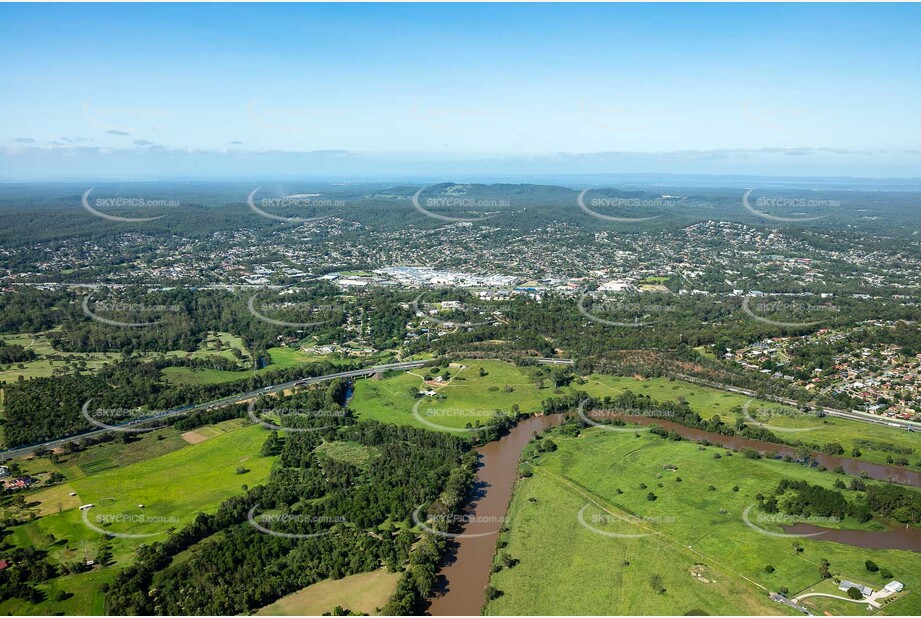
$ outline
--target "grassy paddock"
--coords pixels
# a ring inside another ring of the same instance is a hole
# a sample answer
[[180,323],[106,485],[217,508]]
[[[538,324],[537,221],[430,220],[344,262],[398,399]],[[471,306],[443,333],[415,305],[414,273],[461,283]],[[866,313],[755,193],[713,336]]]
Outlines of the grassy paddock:
[[[773,403],[755,401],[750,406],[750,412],[757,421],[783,428],[816,428],[810,431],[796,432],[776,432],[781,438],[819,443],[840,442],[845,449],[848,456],[858,440],[867,439],[891,443],[901,447],[915,448],[915,453],[908,458],[913,465],[921,461],[921,441],[916,434],[886,426],[830,417],[821,418],[796,414],[767,416],[758,412],[759,408],[780,409],[790,413],[794,412],[794,408]],[[588,379],[603,392],[612,395],[628,390],[660,400],[676,400],[682,396],[694,411],[708,419],[718,414],[726,422],[733,422],[743,414],[730,410],[743,405],[751,399],[746,396],[666,378],[654,378],[641,380],[627,377],[593,376]],[[863,448],[861,458],[876,463],[885,464],[888,453]]]
[[[90,526],[95,526],[110,532],[149,535],[135,538],[116,537],[110,539],[115,565],[120,566],[130,562],[137,545],[164,539],[171,529],[178,529],[192,521],[199,512],[214,512],[222,501],[241,492],[241,485],[257,486],[267,478],[274,458],[258,455],[268,431],[258,426],[249,426],[219,434],[199,444],[192,445],[141,461],[104,470],[72,481],[60,487],[71,488],[79,495],[57,513],[56,503],[64,497],[38,492],[31,496],[46,498],[40,507],[53,512],[12,529],[7,541],[19,546],[33,546],[48,550],[50,559],[57,563],[96,558],[103,535]],[[83,514],[76,507],[83,504],[95,504],[85,515],[90,525],[84,523]],[[239,475],[236,470],[242,466],[247,471]],[[90,612],[87,606],[77,614]]]
[[[706,419],[718,415],[730,424],[742,414],[731,411],[749,401],[749,397],[667,378],[644,379],[596,374],[585,376],[586,384],[573,383],[557,390],[546,380],[544,388],[538,388],[533,370],[494,360],[460,360],[466,369],[448,368],[453,378],[444,386],[428,386],[421,380],[426,370],[417,370],[378,380],[357,380],[351,407],[362,418],[397,424],[406,424],[433,429],[435,425],[458,428],[488,420],[497,408],[507,412],[517,403],[522,412],[531,413],[541,411],[541,401],[579,390],[596,397],[615,396],[628,390],[661,401],[673,401],[684,398],[693,410]],[[887,427],[843,419],[807,417],[796,415],[775,415],[768,418],[759,414],[760,403],[754,403],[749,407],[756,420],[784,428],[816,427],[812,431],[792,433],[777,432],[781,437],[792,440],[800,439],[821,444],[839,441],[849,455],[857,440],[870,439],[918,449],[921,444],[915,434]],[[887,453],[864,448],[861,455],[864,460],[885,464]],[[409,393],[422,388],[433,388],[439,396],[416,399]],[[417,402],[419,414],[433,425],[421,422],[411,413]],[[921,460],[921,450],[908,458],[913,464]],[[768,403],[769,408],[777,408],[792,412],[792,408]],[[480,367],[488,374],[479,377]]]
[[[741,515],[759,493],[773,489],[781,478],[804,479],[830,488],[837,475],[779,461],[746,459],[714,447],[702,449],[693,443],[667,441],[649,434],[616,433],[592,428],[576,439],[553,434],[558,451],[541,454],[525,451],[533,476],[521,480],[510,507],[506,552],[521,563],[495,573],[490,583],[504,594],[486,605],[489,614],[684,614],[695,610],[713,614],[789,614],[791,609],[768,600],[767,593],[786,586],[792,594],[819,582],[819,561],[828,558],[834,576],[866,580],[877,589],[887,582],[865,570],[863,561],[870,559],[891,570],[909,591],[921,588],[921,557],[914,552],[856,548],[812,538],[788,539],[761,534],[745,525]],[[601,532],[650,535],[636,538],[611,537],[582,526],[577,515],[584,506],[583,520]],[[841,526],[871,529],[879,525],[844,521]],[[798,541],[805,551],[794,554],[792,541]],[[653,591],[654,575],[666,592]],[[773,524],[761,523],[768,531],[783,532]]]
[[287,596],[259,610],[255,615],[298,616],[320,615],[327,612],[332,612],[335,607],[340,606],[353,611],[376,615],[379,609],[385,605],[395,588],[400,573],[388,573],[384,569],[372,572],[353,575],[337,580],[324,580]]

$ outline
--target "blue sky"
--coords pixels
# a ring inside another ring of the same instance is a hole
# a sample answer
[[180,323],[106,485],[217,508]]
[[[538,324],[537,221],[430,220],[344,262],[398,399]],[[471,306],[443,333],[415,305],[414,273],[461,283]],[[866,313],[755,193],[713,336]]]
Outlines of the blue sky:
[[921,7],[909,5],[204,5],[0,5],[0,71],[5,95],[0,100],[0,179],[82,176],[217,176],[247,171],[288,175],[308,167],[317,174],[478,171],[732,173],[876,176],[921,176],[921,41],[917,35]]

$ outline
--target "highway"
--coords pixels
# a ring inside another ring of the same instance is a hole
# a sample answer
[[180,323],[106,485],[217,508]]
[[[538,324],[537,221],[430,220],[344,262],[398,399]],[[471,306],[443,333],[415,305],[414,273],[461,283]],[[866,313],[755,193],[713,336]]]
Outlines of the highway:
[[[837,417],[913,431],[921,431],[921,423],[886,417],[882,417],[860,412],[854,412],[830,408],[821,407],[827,416]],[[744,395],[754,398],[758,396],[752,391],[682,374],[675,374],[677,379],[717,389]],[[764,395],[764,399],[796,407],[800,404],[794,400],[778,396]],[[809,409],[816,409],[816,405],[808,404]]]
[[258,396],[281,392],[297,385],[307,385],[342,378],[364,377],[387,371],[402,371],[419,368],[425,365],[427,361],[410,361],[375,366],[296,380],[274,385],[200,404],[182,407],[164,411],[145,417],[118,424],[113,424],[110,428],[91,430],[75,435],[40,443],[0,451],[0,460],[27,455],[37,450],[57,447],[66,443],[104,434],[124,428],[132,428],[158,420],[176,416],[211,410],[243,402]]

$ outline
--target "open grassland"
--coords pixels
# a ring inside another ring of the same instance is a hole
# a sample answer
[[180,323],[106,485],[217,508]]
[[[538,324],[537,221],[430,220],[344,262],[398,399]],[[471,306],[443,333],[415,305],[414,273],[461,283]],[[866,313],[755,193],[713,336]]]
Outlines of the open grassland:
[[878,615],[890,615],[917,616],[921,615],[921,591],[910,591],[891,603],[884,606],[878,611]]
[[[173,384],[189,385],[216,384],[231,382],[252,376],[254,372],[252,368],[244,369],[237,371],[230,371],[210,369],[197,369],[189,367],[167,367],[160,372],[167,381]],[[300,349],[283,347],[274,347],[269,349],[269,354],[272,360],[271,364],[255,371],[258,374],[308,363],[329,360],[335,363],[335,359],[328,359],[322,356],[309,354]],[[246,363],[253,363],[247,353]]]
[[[743,523],[742,514],[758,493],[771,491],[782,478],[801,479],[830,488],[838,475],[780,461],[747,459],[715,447],[704,448],[692,443],[668,441],[647,433],[619,433],[592,428],[574,439],[551,433],[559,448],[555,452],[539,454],[529,445],[523,466],[534,475],[520,480],[509,511],[504,553],[521,562],[492,575],[491,584],[503,594],[486,605],[488,614],[683,614],[691,612],[714,614],[796,614],[794,610],[770,601],[766,593],[787,587],[792,595],[820,582],[820,560],[829,559],[834,576],[864,580],[877,589],[886,583],[878,573],[867,573],[863,561],[870,559],[891,570],[909,591],[921,589],[921,555],[907,551],[862,549],[812,538],[780,538],[757,532]],[[845,521],[839,527],[874,529],[880,524]],[[783,532],[777,525],[760,523],[768,532]],[[795,554],[792,541],[799,542],[804,551]],[[752,521],[757,522],[757,507],[753,508]],[[888,608],[897,612],[899,600]],[[648,535],[626,538],[615,535]]]
[[[37,377],[48,377],[54,375],[54,369],[70,371],[74,365],[82,371],[95,372],[107,364],[116,363],[122,359],[122,354],[116,352],[96,353],[66,352],[55,349],[52,345],[48,332],[32,334],[0,335],[0,338],[8,344],[18,344],[35,352],[39,358],[22,364],[17,363],[0,368],[0,382],[13,382],[22,376],[26,379]],[[252,360],[241,339],[229,333],[209,333],[206,342],[196,351],[173,350],[164,355],[185,358],[202,358],[213,355],[222,356],[236,362],[251,364]],[[232,350],[238,350],[242,360],[234,354]],[[150,359],[160,354],[145,354]]]
[[182,355],[191,358],[202,358],[210,356],[221,356],[233,361],[242,362],[252,362],[251,354],[244,344],[242,338],[226,332],[209,332],[206,341],[199,349],[192,353],[172,352],[169,354],[178,355]]
[[171,384],[180,385],[201,385],[220,384],[244,379],[253,375],[253,370],[228,371],[206,368],[200,369],[188,367],[166,367],[160,372],[164,379]]
[[[231,431],[226,431],[203,442],[129,464],[104,469],[69,482],[63,486],[77,493],[76,504],[72,499],[63,506],[64,496],[51,494],[52,487],[29,495],[30,502],[43,497],[42,503],[29,508],[52,512],[29,523],[13,528],[7,540],[18,546],[33,546],[48,550],[51,560],[59,563],[96,558],[104,535],[100,531],[138,536],[109,539],[116,566],[130,562],[137,545],[164,539],[171,529],[178,529],[192,521],[199,512],[214,512],[222,501],[241,492],[243,484],[258,485],[267,478],[274,458],[261,456],[259,452],[268,432],[260,426],[247,426]],[[73,505],[94,504],[88,512],[75,509]],[[61,513],[57,509],[57,501],[62,503]]]
[[[516,403],[522,412],[540,412],[540,401],[557,395],[552,387],[538,388],[536,380],[527,370],[504,362],[491,360],[464,360],[457,366],[441,370],[432,376],[443,376],[446,370],[451,377],[442,383],[426,383],[422,378],[431,372],[425,368],[395,375],[381,380],[360,380],[356,382],[354,395],[349,406],[362,418],[433,429],[440,425],[450,428],[462,428],[468,423],[484,422],[493,416],[496,410],[510,411]],[[416,398],[410,393],[429,388],[438,394],[434,397]],[[418,414],[432,424],[428,425],[414,416],[413,407],[418,404]],[[483,376],[478,375],[481,368],[487,373]],[[560,390],[560,394],[571,391],[567,388]]]
[[[859,440],[874,440],[916,450],[908,459],[913,465],[921,461],[921,434],[870,423],[830,417],[820,419],[812,415],[802,415],[789,406],[767,402],[753,401],[749,407],[749,413],[756,421],[768,425],[767,429],[781,428],[774,433],[786,440],[800,440],[822,444],[838,441],[845,449],[848,456]],[[743,416],[741,412],[732,410],[744,406],[751,398],[745,396],[667,378],[655,378],[639,380],[635,378],[593,375],[588,377],[589,383],[600,387],[601,391],[586,389],[590,394],[605,393],[614,395],[627,390],[659,400],[676,400],[680,397],[684,398],[695,412],[707,419],[717,415],[725,421],[730,423]],[[861,459],[886,465],[888,453],[861,448]],[[764,408],[771,410],[783,410],[782,414],[768,415],[760,410]],[[785,432],[780,430],[810,428],[809,431]]]
[[[602,396],[626,390],[617,387],[621,379],[636,384],[632,378],[619,378],[612,376],[592,376],[583,385],[575,382],[557,389],[549,378],[537,376],[536,368],[525,368],[495,360],[464,360],[435,374],[426,368],[391,375],[381,380],[357,380],[350,406],[361,418],[397,424],[406,424],[437,430],[439,425],[452,429],[487,421],[499,410],[508,413],[516,406],[523,413],[539,413],[544,400],[582,391],[594,396]],[[426,375],[443,376],[446,370],[451,377],[441,383],[422,380]],[[435,396],[414,397],[413,394],[421,390],[435,391]],[[419,415],[427,422],[420,421],[412,412],[416,404]],[[481,368],[486,374],[480,375]]]
[[[200,512],[215,506],[224,499],[239,492],[242,484],[257,485],[266,479],[273,460],[258,454],[268,432],[259,426],[248,426],[161,456],[109,470],[74,481],[72,485],[84,503],[93,503],[97,505],[91,513],[96,516],[117,515],[127,512],[139,511],[137,504],[144,504],[143,516],[174,518],[173,526],[187,524]],[[108,529],[116,532],[145,533],[160,533],[165,527],[157,524],[112,524]],[[242,474],[235,472],[240,465],[248,471]]]
[[[362,418],[435,429],[440,425],[454,429],[487,421],[497,409],[510,412],[515,404],[525,413],[540,412],[542,400],[580,391],[595,397],[614,396],[629,391],[661,401],[675,401],[682,397],[695,412],[708,419],[718,415],[729,424],[743,416],[739,409],[749,401],[749,397],[667,378],[644,379],[596,374],[584,376],[585,384],[572,383],[557,390],[547,378],[539,389],[534,368],[522,368],[496,360],[466,360],[458,362],[466,369],[451,367],[447,369],[452,377],[444,384],[425,383],[422,377],[430,372],[424,369],[394,375],[381,380],[358,380],[350,407]],[[801,415],[788,406],[753,401],[748,410],[756,421],[782,428],[815,428],[801,432],[776,432],[781,438],[818,443],[839,442],[849,455],[859,439],[885,442],[917,451],[908,458],[913,465],[921,461],[921,435],[879,425],[828,417],[821,419],[811,415]],[[861,448],[861,459],[882,464],[887,463],[888,452]],[[411,393],[430,388],[438,395],[416,399]],[[768,416],[759,410],[763,407],[782,410],[787,413]],[[413,413],[415,405],[419,414],[427,423],[419,420]],[[480,367],[487,373],[479,376]]]
[[314,452],[334,460],[348,463],[360,468],[367,468],[380,453],[376,448],[349,441],[335,441],[333,442],[326,442],[317,447]]
[[[104,584],[111,585],[117,572],[112,569],[97,569],[89,572],[63,576],[38,585],[38,589],[45,593],[45,600],[37,604],[32,604],[17,598],[0,601],[0,611],[5,615],[30,615],[35,616],[74,615],[92,615],[101,616],[105,615],[104,593],[101,589]],[[66,598],[58,600],[57,595],[62,592]]]
[[[36,360],[5,365],[0,370],[0,383],[16,382],[21,375],[24,379],[39,377],[49,377],[53,375],[55,369],[70,372],[70,367],[76,366],[82,371],[96,371],[105,365],[117,362],[122,359],[122,355],[116,352],[106,353],[76,353],[59,351],[53,348],[47,333],[0,335],[0,339],[9,344],[18,344],[35,352],[39,356]],[[47,358],[50,356],[61,357],[55,359]]]
[[324,580],[285,597],[259,610],[255,615],[300,616],[320,615],[332,612],[336,605],[355,612],[377,615],[378,609],[384,606],[393,592],[400,574],[380,570],[372,572],[348,576],[337,580]]

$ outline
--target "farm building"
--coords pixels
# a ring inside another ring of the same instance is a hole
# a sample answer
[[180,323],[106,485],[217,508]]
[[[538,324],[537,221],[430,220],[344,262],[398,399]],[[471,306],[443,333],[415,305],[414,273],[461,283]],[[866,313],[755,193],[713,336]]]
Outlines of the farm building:
[[899,592],[903,590],[904,586],[901,582],[897,581],[892,581],[885,586],[885,590],[889,591],[890,593],[894,593]]

